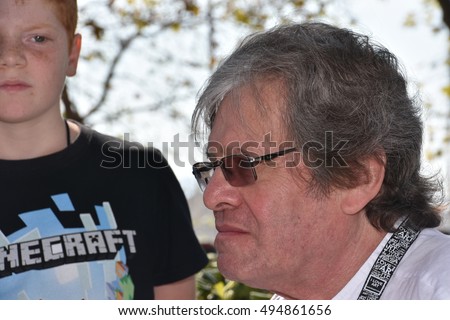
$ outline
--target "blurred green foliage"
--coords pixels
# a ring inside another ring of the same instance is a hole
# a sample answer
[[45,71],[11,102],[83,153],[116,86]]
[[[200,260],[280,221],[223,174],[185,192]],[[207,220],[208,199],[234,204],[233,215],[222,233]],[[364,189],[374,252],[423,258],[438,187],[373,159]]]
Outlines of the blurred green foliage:
[[202,300],[267,300],[271,298],[273,294],[264,290],[252,288],[238,282],[226,279],[220,273],[217,267],[217,253],[208,253],[209,262],[207,266],[197,274],[197,299]]

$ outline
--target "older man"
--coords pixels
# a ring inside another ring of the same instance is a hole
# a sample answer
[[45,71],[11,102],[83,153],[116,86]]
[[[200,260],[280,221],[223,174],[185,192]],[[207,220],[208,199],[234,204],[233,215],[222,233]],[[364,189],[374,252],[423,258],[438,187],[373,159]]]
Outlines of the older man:
[[193,172],[204,192],[204,203],[214,214],[218,233],[215,241],[219,270],[228,278],[277,293],[275,298],[308,299],[450,299],[450,239],[435,229],[440,223],[438,183],[421,175],[422,126],[419,107],[408,96],[406,79],[402,76],[396,57],[382,46],[373,44],[366,36],[321,23],[308,23],[282,26],[249,36],[216,70],[201,93],[193,118],[193,127],[197,134],[203,121],[209,132],[207,155],[210,161],[197,163],[193,167]]

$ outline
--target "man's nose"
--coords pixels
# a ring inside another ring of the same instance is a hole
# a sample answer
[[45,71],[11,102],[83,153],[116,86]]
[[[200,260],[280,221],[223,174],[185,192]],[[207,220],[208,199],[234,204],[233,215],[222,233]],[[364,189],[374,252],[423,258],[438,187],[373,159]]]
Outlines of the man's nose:
[[233,208],[239,206],[241,199],[240,194],[237,187],[231,186],[225,178],[221,168],[217,168],[208,183],[204,191],[203,198],[204,203],[207,208],[214,211],[218,211],[223,210],[227,208]]

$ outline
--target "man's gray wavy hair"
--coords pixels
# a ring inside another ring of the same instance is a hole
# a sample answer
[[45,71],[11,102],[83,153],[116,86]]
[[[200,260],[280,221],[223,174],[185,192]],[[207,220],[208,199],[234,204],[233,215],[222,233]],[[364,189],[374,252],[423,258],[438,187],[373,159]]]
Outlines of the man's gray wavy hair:
[[[321,23],[305,23],[285,25],[248,36],[227,59],[222,62],[201,91],[192,119],[193,131],[199,133],[204,123],[209,131],[214,124],[216,114],[221,102],[225,96],[257,81],[277,81],[281,82],[280,101],[285,107],[285,115],[265,110],[271,117],[283,116],[288,133],[298,147],[308,148],[308,141],[324,141],[325,132],[332,132],[334,141],[347,141],[344,148],[337,150],[348,166],[310,166],[312,176],[311,189],[324,197],[333,188],[350,188],[360,181],[365,174],[364,159],[375,158],[385,164],[385,176],[380,193],[365,208],[367,217],[376,228],[392,231],[395,223],[400,217],[408,216],[413,223],[420,227],[434,227],[440,224],[440,211],[442,195],[442,187],[439,181],[433,177],[426,177],[421,174],[421,155],[423,130],[420,105],[408,95],[407,84],[396,57],[381,45],[372,43],[368,37],[348,30]],[[305,154],[302,159],[308,168],[309,159],[319,159],[324,163],[337,155],[317,148],[310,148],[308,158]]]

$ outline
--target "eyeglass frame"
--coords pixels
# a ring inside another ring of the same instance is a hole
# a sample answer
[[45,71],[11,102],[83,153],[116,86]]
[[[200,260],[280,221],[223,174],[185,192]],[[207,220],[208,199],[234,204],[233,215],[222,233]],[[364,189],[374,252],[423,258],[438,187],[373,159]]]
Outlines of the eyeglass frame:
[[[193,170],[192,172],[198,183],[201,190],[204,191],[208,184],[206,177],[202,177],[201,172],[208,172],[212,170],[214,171],[217,167],[221,168],[224,175],[225,179],[229,184],[233,186],[233,185],[227,178],[227,174],[224,169],[228,169],[230,168],[224,168],[225,164],[224,159],[238,156],[243,158],[240,162],[238,167],[251,170],[253,176],[253,180],[251,183],[247,183],[243,185],[234,185],[234,186],[245,186],[253,184],[257,181],[257,176],[256,172],[255,167],[263,162],[270,161],[280,156],[284,156],[288,153],[294,152],[298,149],[294,147],[292,148],[285,149],[272,153],[271,153],[256,157],[249,156],[241,153],[228,155],[219,159],[214,161],[198,162],[193,165]],[[249,164],[245,166],[241,166],[242,163],[246,163]]]

